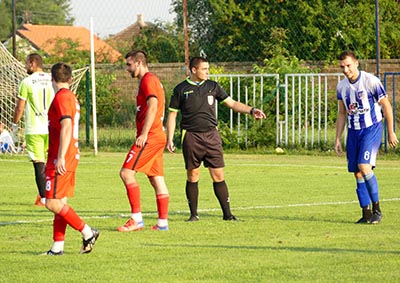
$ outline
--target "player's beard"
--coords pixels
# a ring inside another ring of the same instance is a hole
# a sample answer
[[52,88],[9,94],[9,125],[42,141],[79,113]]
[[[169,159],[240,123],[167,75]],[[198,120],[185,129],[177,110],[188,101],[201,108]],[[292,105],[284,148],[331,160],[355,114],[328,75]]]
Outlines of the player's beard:
[[140,76],[140,72],[137,70],[133,71],[135,72],[131,72],[131,77],[134,78],[138,78],[139,79],[140,78],[139,74]]

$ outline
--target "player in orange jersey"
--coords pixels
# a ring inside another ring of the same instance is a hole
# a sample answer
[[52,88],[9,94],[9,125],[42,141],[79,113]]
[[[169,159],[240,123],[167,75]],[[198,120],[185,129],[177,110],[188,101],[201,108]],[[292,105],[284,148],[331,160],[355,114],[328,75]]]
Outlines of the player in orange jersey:
[[53,65],[51,71],[53,86],[56,94],[48,112],[49,126],[49,142],[48,157],[46,165],[46,208],[54,213],[53,232],[53,247],[43,255],[62,255],[64,252],[64,241],[67,225],[81,232],[83,244],[80,253],[90,253],[99,235],[99,231],[88,226],[67,203],[67,198],[73,196],[75,184],[75,174],[79,159],[78,136],[80,109],[79,103],[74,93],[69,90],[70,83],[72,82],[72,71],[71,67],[63,63],[58,63]]
[[121,232],[134,231],[145,229],[141,211],[140,192],[139,184],[136,179],[136,172],[144,172],[148,177],[151,184],[155,190],[158,213],[158,221],[156,225],[151,227],[154,230],[168,230],[168,216],[169,194],[164,178],[163,152],[166,145],[166,134],[163,126],[165,103],[165,96],[163,87],[158,77],[149,71],[147,55],[144,51],[138,50],[129,52],[125,57],[126,61],[126,70],[130,73],[132,78],[136,78],[140,80],[138,93],[136,97],[137,108],[136,119],[136,123],[137,131],[136,140],[127,155],[120,172],[120,176],[125,186],[131,209],[131,218],[122,226],[116,229]]

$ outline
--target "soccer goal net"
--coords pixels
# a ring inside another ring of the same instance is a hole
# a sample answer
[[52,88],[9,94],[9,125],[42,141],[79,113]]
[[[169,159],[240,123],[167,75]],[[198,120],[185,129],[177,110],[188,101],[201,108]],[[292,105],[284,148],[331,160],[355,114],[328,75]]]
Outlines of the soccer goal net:
[[[13,121],[13,116],[20,82],[27,76],[27,73],[24,65],[20,62],[6,49],[4,45],[0,42],[0,123],[3,123],[6,129],[9,130]],[[71,91],[76,92],[80,81],[85,73],[88,69],[88,67],[84,67],[73,71],[73,82],[71,85]],[[24,128],[25,124],[23,118],[19,125],[20,129],[18,133],[18,137],[15,137],[15,146],[17,149],[21,149],[24,141]]]

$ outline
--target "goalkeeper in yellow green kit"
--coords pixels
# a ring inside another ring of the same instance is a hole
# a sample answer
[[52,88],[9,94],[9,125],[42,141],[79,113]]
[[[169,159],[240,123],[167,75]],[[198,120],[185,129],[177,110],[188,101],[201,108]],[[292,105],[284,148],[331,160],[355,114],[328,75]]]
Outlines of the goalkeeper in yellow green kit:
[[54,92],[51,80],[51,75],[43,71],[43,62],[42,57],[38,54],[34,53],[27,56],[26,61],[26,69],[29,76],[21,81],[13,118],[12,128],[14,136],[17,136],[18,129],[18,125],[24,113],[25,129],[25,133],[26,149],[28,154],[28,158],[33,162],[36,183],[39,193],[35,203],[37,205],[44,205],[45,199],[45,176],[44,169],[48,145],[48,122],[47,113],[54,96]]

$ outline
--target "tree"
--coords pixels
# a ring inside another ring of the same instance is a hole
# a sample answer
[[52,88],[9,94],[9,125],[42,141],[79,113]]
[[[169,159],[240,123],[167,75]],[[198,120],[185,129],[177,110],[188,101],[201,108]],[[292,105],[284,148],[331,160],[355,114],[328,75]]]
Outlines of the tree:
[[153,25],[149,25],[141,29],[141,33],[133,38],[133,44],[130,48],[137,49],[148,50],[149,61],[152,63],[183,62],[184,60],[183,37],[183,33],[177,34],[176,29],[176,25],[165,23],[157,22]]
[[[74,19],[71,15],[71,8],[70,0],[37,0],[33,1],[29,0],[16,0],[16,25],[17,27],[24,23],[59,25],[73,25]],[[4,41],[12,35],[12,0],[2,0],[0,3],[0,13],[1,17],[0,28],[0,40]]]
[[[213,46],[214,41],[213,40],[217,34],[217,32],[213,24],[213,10],[209,0],[187,0],[188,5],[189,27],[189,54],[192,56],[201,54],[211,58],[209,59],[215,58],[215,49]],[[178,27],[178,32],[183,33],[183,8],[181,0],[173,0],[171,5],[177,15],[176,19],[176,23]]]
[[[270,48],[277,31],[285,35],[286,40],[280,42],[280,50],[288,50],[291,55],[303,60],[335,60],[338,54],[344,49],[354,49],[362,60],[375,58],[375,43],[376,39],[375,28],[375,2],[370,0],[342,0],[338,1],[324,0],[304,0],[292,1],[284,0],[270,1],[248,0],[188,0],[190,43],[191,54],[196,53],[202,50],[214,61],[261,61],[281,54],[272,54]],[[380,0],[381,58],[399,58],[400,32],[396,28],[400,18],[399,1],[389,0]],[[177,0],[172,2],[173,8],[177,15],[177,24],[182,26],[182,2]]]
[[[96,104],[98,116],[97,122],[99,126],[110,126],[123,125],[121,121],[131,120],[125,119],[121,119],[121,117],[130,117],[134,111],[132,111],[133,106],[127,104],[120,95],[120,90],[114,83],[116,80],[116,76],[114,68],[104,68],[96,70],[96,92],[97,102]],[[87,65],[90,61],[90,52],[86,50],[82,50],[80,43],[68,38],[69,39],[54,39],[55,43],[54,47],[51,51],[52,56],[44,56],[44,63],[50,65],[60,62],[67,62],[75,69],[81,68]],[[86,77],[83,77],[81,82],[79,85],[77,93],[78,98],[81,103],[81,123],[85,122],[86,112],[91,109],[86,109],[86,103],[84,103],[86,99]],[[106,63],[106,57],[102,63]]]

